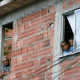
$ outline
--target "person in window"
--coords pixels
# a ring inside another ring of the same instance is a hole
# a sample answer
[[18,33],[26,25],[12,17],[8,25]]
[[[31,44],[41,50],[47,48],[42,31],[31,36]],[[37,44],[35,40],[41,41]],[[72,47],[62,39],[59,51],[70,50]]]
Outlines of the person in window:
[[73,38],[70,38],[69,41],[70,46],[73,47],[74,42]]
[[2,58],[2,64],[3,62],[1,69],[0,79],[3,80],[3,76],[4,77],[8,74],[10,73],[11,65],[9,62],[9,58],[5,56]]
[[72,53],[73,49],[73,47],[70,47],[69,43],[65,42],[67,41],[62,41],[61,44],[61,46],[63,50],[63,55],[67,55]]

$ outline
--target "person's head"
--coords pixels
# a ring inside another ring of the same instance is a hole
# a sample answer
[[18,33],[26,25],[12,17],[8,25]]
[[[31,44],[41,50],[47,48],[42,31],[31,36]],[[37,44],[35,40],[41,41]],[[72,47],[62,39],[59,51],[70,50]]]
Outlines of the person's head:
[[5,56],[2,58],[2,63],[6,66],[10,65],[9,64],[9,58]]
[[65,41],[62,41],[61,44],[62,49],[68,51],[70,48],[69,44]]
[[74,42],[73,38],[70,38],[69,41],[70,46],[73,46]]

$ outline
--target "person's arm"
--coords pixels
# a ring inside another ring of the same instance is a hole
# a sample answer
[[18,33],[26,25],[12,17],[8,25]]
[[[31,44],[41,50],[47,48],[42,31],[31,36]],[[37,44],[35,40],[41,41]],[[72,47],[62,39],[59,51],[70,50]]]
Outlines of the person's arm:
[[1,73],[0,78],[5,75],[10,74],[10,72],[6,72],[2,70],[2,75]]

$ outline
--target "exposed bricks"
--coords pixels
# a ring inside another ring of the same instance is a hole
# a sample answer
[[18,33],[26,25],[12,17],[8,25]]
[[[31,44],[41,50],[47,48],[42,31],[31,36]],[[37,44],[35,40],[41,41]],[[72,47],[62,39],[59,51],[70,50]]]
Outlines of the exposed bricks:
[[22,61],[25,62],[23,61],[28,61],[30,56],[31,55],[28,54],[24,55]]
[[44,58],[40,59],[40,65],[47,63],[46,62],[46,57],[42,57]]
[[23,47],[22,50],[22,54],[28,53],[27,52],[27,47]]
[[31,29],[30,28],[30,22],[26,23],[25,24],[25,30]]
[[17,50],[16,51],[16,56],[23,54],[22,53],[22,48],[21,48]]
[[[26,77],[31,75],[34,74],[35,71],[39,70],[39,71],[35,73],[43,72],[42,71],[44,72],[40,74],[42,75],[37,76],[30,80],[40,80],[40,79],[42,80],[43,78],[47,80],[49,77],[51,80],[52,75],[48,77],[47,76],[48,74],[52,72],[52,68],[48,70],[47,71],[47,67],[48,69],[47,64],[48,59],[51,63],[53,60],[53,54],[52,56],[53,48],[53,43],[54,31],[53,26],[51,29],[50,27],[51,23],[55,22],[55,6],[51,6],[48,8],[43,9],[40,11],[36,12],[29,15],[24,16],[24,17],[17,20],[17,25],[15,29],[14,30],[15,34],[18,35],[18,39],[13,44],[12,62],[11,63],[13,67],[12,66],[11,72],[14,73],[15,73],[15,78],[18,79],[22,77]],[[53,65],[51,64],[48,66],[50,67]],[[13,63],[14,58],[15,56],[15,60]],[[45,71],[45,75],[44,73]]]
[[23,32],[24,30],[24,24],[23,24],[19,26],[18,32]]
[[12,58],[11,61],[11,65],[15,65],[17,63],[17,59],[16,58]]

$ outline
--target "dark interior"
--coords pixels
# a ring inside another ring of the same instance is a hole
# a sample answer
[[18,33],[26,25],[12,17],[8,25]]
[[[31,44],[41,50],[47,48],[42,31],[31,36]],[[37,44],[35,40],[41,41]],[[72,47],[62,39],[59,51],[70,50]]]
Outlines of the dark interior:
[[73,38],[74,35],[71,28],[67,18],[65,15],[65,33],[64,40],[68,42],[69,38]]
[[13,23],[11,21],[10,23],[3,25],[3,27],[11,29],[13,29]]

